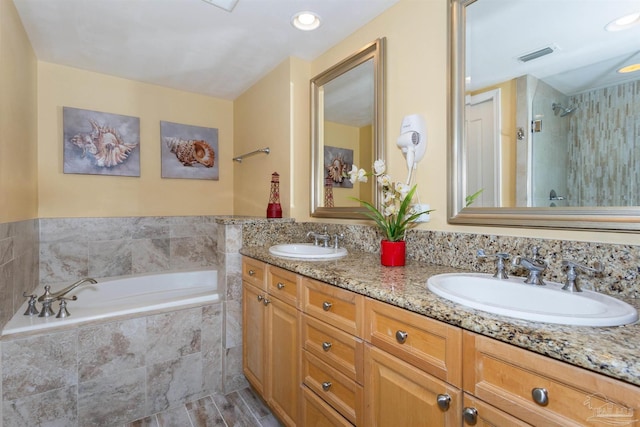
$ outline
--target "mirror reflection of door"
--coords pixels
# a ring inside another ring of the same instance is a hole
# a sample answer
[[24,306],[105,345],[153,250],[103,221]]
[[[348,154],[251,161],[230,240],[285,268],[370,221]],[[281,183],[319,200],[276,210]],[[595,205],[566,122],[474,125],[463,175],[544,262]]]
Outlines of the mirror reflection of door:
[[500,193],[501,177],[500,120],[500,90],[496,89],[468,97],[469,101],[466,106],[465,116],[466,156],[465,162],[466,182],[465,196],[470,196],[481,190],[481,192],[472,204],[473,207],[501,207]]

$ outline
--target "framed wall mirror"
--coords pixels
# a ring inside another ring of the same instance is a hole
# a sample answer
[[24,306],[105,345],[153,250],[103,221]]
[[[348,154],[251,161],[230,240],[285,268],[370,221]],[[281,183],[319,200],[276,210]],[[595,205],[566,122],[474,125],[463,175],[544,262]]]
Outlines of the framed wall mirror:
[[[621,0],[591,0],[577,4],[573,1],[540,2],[536,0],[450,0],[450,122],[448,218],[450,223],[467,224],[625,231],[640,232],[640,70],[640,49],[640,7],[637,2]],[[626,17],[628,24],[616,20]]]
[[346,175],[353,164],[370,171],[375,159],[384,159],[384,77],[385,39],[381,37],[339,63],[311,79],[311,129],[312,133],[311,146],[311,215],[315,217],[348,218],[363,218],[366,211],[354,197],[379,206],[379,190],[375,179],[365,183],[352,184]]

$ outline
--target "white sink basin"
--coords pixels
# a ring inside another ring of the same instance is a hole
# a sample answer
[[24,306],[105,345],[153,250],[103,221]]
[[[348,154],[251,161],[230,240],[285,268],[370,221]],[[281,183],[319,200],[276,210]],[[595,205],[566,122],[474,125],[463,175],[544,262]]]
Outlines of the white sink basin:
[[347,255],[347,250],[344,248],[340,248],[336,249],[329,247],[316,246],[311,243],[295,243],[291,244],[280,244],[269,247],[269,252],[273,255],[286,258],[290,258],[310,260],[328,260],[340,258]]
[[638,318],[637,310],[625,302],[603,294],[586,290],[576,293],[561,290],[562,284],[547,281],[547,286],[525,285],[524,278],[512,278],[505,280],[499,280],[487,274],[477,273],[438,274],[428,279],[427,284],[429,290],[442,297],[465,306],[492,313],[525,320],[561,324],[587,326],[617,326],[635,322]]

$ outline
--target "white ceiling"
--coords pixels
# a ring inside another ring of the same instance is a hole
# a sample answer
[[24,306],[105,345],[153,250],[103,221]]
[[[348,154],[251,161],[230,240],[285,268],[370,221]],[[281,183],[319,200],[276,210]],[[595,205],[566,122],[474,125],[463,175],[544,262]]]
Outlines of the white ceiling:
[[[623,75],[616,72],[619,67],[627,63],[640,62],[640,25],[624,31],[608,32],[603,29],[608,23],[627,14],[640,12],[639,0],[480,0],[468,7],[467,21],[472,23],[467,28],[467,74],[471,80],[469,90],[477,89],[527,74],[540,78],[558,90],[568,95],[639,79],[639,72]],[[518,57],[548,46],[554,47],[555,51],[548,55],[525,63],[518,61]]]
[[[231,13],[200,0],[13,0],[16,6],[38,60],[44,61],[226,99],[233,100],[289,56],[311,61],[400,0],[240,0]],[[322,18],[322,25],[316,31],[304,32],[296,29],[290,24],[291,16],[302,10],[312,10]]]

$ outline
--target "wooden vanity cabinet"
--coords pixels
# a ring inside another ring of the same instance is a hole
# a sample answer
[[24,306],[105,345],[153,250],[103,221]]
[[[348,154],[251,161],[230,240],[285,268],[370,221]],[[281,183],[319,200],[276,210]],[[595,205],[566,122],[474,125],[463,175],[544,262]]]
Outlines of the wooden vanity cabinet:
[[369,427],[418,426],[432,427],[439,426],[461,426],[462,392],[459,387],[462,381],[461,344],[461,333],[459,329],[388,304],[367,298],[365,305],[365,337],[370,344],[365,345],[365,425]]
[[[295,426],[298,422],[299,368],[299,334],[297,302],[297,277],[294,273],[247,258],[243,258],[243,370],[249,382],[262,396],[277,417],[287,426]],[[256,280],[262,273],[262,280]]]
[[578,367],[574,366],[489,338],[465,331],[463,336],[464,356],[464,389],[479,399],[533,425],[567,427],[593,424],[608,425],[640,426],[638,414],[640,407],[640,388]]

